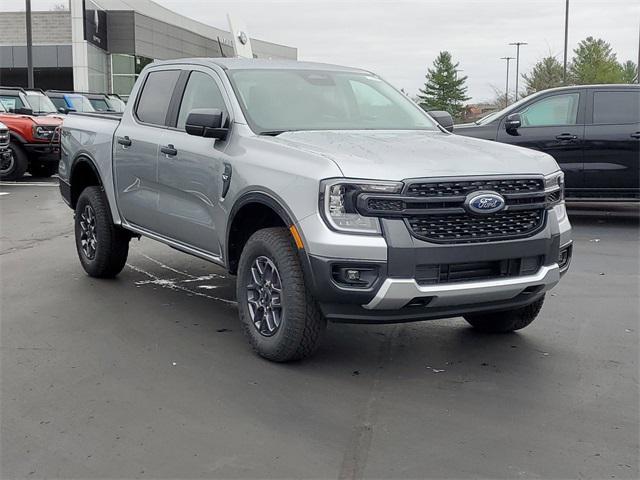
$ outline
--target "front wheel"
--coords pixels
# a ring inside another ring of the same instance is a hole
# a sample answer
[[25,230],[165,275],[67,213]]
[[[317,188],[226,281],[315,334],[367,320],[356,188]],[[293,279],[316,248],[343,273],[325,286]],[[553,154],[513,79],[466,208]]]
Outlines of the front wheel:
[[8,150],[8,154],[4,155],[0,158],[0,180],[17,180],[22,178],[28,167],[28,158],[26,153],[22,147],[15,142],[10,142]]
[[534,321],[538,315],[544,303],[544,296],[534,302],[526,306],[507,311],[488,313],[468,314],[464,316],[465,320],[477,330],[488,333],[507,333],[524,328]]
[[130,234],[113,223],[109,206],[101,187],[91,186],[82,191],[76,205],[75,216],[75,235],[77,251],[81,264],[89,276],[101,278],[113,278],[124,268],[127,258],[130,238]]
[[238,266],[237,297],[240,317],[245,331],[253,348],[260,356],[273,361],[282,362],[301,359],[310,355],[316,350],[326,326],[326,322],[314,298],[305,284],[304,277],[298,254],[288,231],[284,228],[267,228],[256,232],[248,240],[242,252]]

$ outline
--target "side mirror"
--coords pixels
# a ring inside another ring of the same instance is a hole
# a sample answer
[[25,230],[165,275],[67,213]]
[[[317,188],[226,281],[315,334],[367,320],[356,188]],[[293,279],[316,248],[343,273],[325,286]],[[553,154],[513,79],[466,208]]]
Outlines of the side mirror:
[[71,112],[76,112],[76,110],[72,108],[59,107],[58,110],[58,112],[64,114],[68,114]]
[[227,123],[227,117],[226,113],[219,109],[207,109],[195,109],[189,112],[186,122],[185,129],[189,135],[225,140],[229,130]]
[[454,123],[452,116],[448,112],[444,111],[429,111],[428,114],[440,125],[447,131],[452,132]]
[[522,126],[522,121],[521,117],[519,113],[515,113],[510,115],[509,114],[506,118],[505,123],[505,129],[508,131],[515,131]]

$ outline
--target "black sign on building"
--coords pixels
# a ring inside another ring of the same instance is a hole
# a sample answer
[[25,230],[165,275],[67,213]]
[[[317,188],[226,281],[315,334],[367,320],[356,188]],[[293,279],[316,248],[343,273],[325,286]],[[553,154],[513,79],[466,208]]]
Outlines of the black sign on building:
[[107,12],[101,9],[91,0],[83,0],[84,20],[84,36],[85,40],[106,51],[108,50],[107,23]]

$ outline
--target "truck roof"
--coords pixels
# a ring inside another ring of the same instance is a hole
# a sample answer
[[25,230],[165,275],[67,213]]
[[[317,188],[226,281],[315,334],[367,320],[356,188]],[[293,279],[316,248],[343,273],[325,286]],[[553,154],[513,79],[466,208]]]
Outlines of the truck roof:
[[205,65],[210,64],[214,64],[226,70],[263,69],[282,69],[340,71],[350,72],[371,73],[371,72],[361,69],[317,62],[305,62],[293,60],[275,59],[256,59],[234,58],[188,58],[184,59],[179,59],[153,62],[150,66],[170,64],[182,64],[189,63]]

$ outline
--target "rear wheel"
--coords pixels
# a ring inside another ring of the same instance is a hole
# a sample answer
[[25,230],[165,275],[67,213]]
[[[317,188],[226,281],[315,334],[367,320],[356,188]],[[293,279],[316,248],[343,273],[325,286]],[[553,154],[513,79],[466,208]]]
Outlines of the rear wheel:
[[34,160],[29,165],[28,171],[32,176],[37,177],[45,178],[50,177],[58,172],[58,166],[57,162],[48,161]]
[[469,314],[464,316],[465,320],[477,330],[488,333],[507,333],[524,328],[534,321],[538,315],[544,303],[544,297],[526,306],[512,310],[492,313]]
[[17,180],[22,178],[28,167],[28,158],[26,153],[22,147],[16,142],[11,142],[9,145],[9,155],[5,155],[0,158],[0,179],[5,180]]
[[131,237],[129,233],[113,223],[109,207],[101,187],[94,186],[84,189],[76,203],[75,218],[75,235],[77,251],[81,264],[89,276],[101,278],[113,278],[124,268],[128,254],[129,242]]
[[306,286],[298,254],[288,231],[284,228],[267,228],[254,233],[247,242],[242,252],[238,266],[237,297],[240,316],[245,331],[254,350],[261,356],[270,360],[280,362],[301,359],[314,353],[320,341],[326,322],[314,298]]

